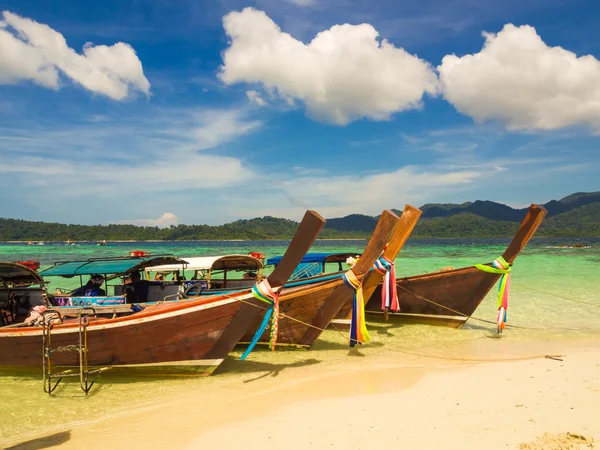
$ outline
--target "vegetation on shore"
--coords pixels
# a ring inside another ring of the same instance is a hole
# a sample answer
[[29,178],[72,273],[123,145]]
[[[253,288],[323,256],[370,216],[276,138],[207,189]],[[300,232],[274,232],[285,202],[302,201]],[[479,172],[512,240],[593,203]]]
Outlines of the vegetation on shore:
[[[197,225],[181,225],[164,228],[127,225],[78,225],[27,221],[16,219],[0,219],[0,241],[65,241],[69,239],[78,241],[125,240],[166,240],[289,239],[295,234],[298,223],[291,220],[267,216],[248,220],[240,220],[219,226]],[[430,204],[422,206],[423,214],[413,233],[414,237],[452,238],[457,237],[506,237],[514,235],[527,209],[515,209],[495,202],[477,201],[460,204]],[[536,235],[561,237],[576,236],[600,236],[600,192],[573,194],[560,200],[549,202],[545,205],[549,213]],[[354,213],[343,218],[329,219],[320,238],[364,238],[369,236],[376,224],[378,218]]]

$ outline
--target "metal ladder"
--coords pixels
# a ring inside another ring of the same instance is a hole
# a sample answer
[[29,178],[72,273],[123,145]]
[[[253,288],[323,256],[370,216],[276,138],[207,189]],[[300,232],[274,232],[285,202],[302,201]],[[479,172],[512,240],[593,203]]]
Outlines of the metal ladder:
[[[100,374],[105,368],[89,370],[88,365],[88,358],[87,335],[88,320],[90,316],[97,317],[94,308],[88,307],[83,307],[78,312],[77,317],[79,321],[78,340],[78,344],[60,346],[51,348],[52,336],[52,330],[55,325],[54,320],[50,319],[50,314],[58,314],[59,318],[58,324],[63,321],[60,318],[60,313],[54,310],[48,310],[43,313],[42,333],[43,355],[43,380],[44,392],[51,395],[63,378],[68,377],[74,377],[78,376],[80,381],[80,387],[87,396],[92,387]],[[67,352],[74,351],[79,353],[79,370],[75,371],[71,369],[59,372],[52,373],[52,354],[59,352]],[[53,385],[53,379],[57,380]],[[91,375],[93,378],[90,383]]]

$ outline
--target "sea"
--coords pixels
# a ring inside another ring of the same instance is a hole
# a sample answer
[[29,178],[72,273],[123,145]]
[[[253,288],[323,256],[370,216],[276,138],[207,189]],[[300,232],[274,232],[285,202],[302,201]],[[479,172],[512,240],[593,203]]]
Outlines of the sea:
[[[380,365],[405,362],[409,364],[444,364],[454,362],[480,362],[550,356],[559,358],[561,351],[570,346],[583,346],[600,341],[600,238],[533,238],[513,265],[507,329],[499,336],[495,330],[496,306],[497,294],[494,288],[462,329],[368,320],[371,340],[358,349],[348,349],[346,332],[328,329],[310,351],[280,348],[273,352],[264,348],[257,348],[245,362],[239,359],[243,349],[235,349],[213,376],[206,378],[131,378],[103,373],[86,398],[74,382],[63,382],[51,397],[43,392],[40,350],[40,375],[0,373],[0,448],[96,421],[105,417],[125,415],[132,410],[153,405],[183,395],[191,389],[211,390],[234,386],[241,389],[250,380],[268,377],[273,379],[308,375],[331,367]],[[111,256],[123,256],[132,250],[144,250],[154,254],[172,254],[182,258],[262,251],[269,257],[282,255],[289,241],[187,241],[183,242],[109,242],[102,247],[97,242],[68,245],[64,242],[24,243],[0,243],[0,261],[38,259],[44,269],[54,262]],[[410,239],[395,260],[398,277],[426,273],[447,266],[460,267],[489,262],[503,253],[511,239]],[[318,240],[310,251],[317,252],[362,252],[366,240]],[[51,280],[50,288],[61,285],[64,281]]]

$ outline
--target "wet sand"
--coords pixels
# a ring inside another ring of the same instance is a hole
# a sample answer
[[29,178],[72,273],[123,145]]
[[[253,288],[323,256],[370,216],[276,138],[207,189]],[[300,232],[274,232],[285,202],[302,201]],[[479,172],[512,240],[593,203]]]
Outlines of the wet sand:
[[[146,448],[193,449],[210,448],[279,449],[286,448],[345,449],[399,448],[408,449],[563,449],[600,448],[600,343],[592,341],[585,344],[560,348],[562,361],[543,357],[543,353],[526,357],[498,357],[506,361],[479,363],[429,358],[407,355],[391,364],[383,358],[353,358],[355,364],[345,363],[324,368],[305,359],[284,372],[272,371],[245,373],[212,383],[198,383],[166,401],[116,417],[109,417],[51,435],[52,444],[65,449],[117,449]],[[13,448],[37,448],[24,444]]]

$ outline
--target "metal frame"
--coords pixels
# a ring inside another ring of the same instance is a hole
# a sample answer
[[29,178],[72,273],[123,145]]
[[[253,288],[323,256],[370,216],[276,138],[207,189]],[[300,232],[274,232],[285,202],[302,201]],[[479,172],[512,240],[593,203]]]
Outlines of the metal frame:
[[[64,377],[79,377],[80,387],[87,397],[89,392],[101,373],[105,368],[89,370],[88,365],[88,343],[87,336],[88,318],[92,316],[96,317],[95,309],[91,307],[82,307],[78,312],[77,317],[79,321],[78,344],[66,345],[52,348],[51,343],[52,329],[55,325],[51,319],[47,321],[48,314],[58,314],[60,322],[63,320],[59,312],[55,310],[48,310],[43,313],[42,334],[43,358],[43,383],[44,391],[50,395],[52,394]],[[77,373],[70,369],[60,372],[52,373],[52,354],[56,352],[64,352],[67,351],[75,351],[79,353],[79,369]],[[91,381],[90,380],[90,375],[95,375]],[[57,380],[53,385],[53,379]],[[91,312],[84,312],[87,310],[91,310]]]

